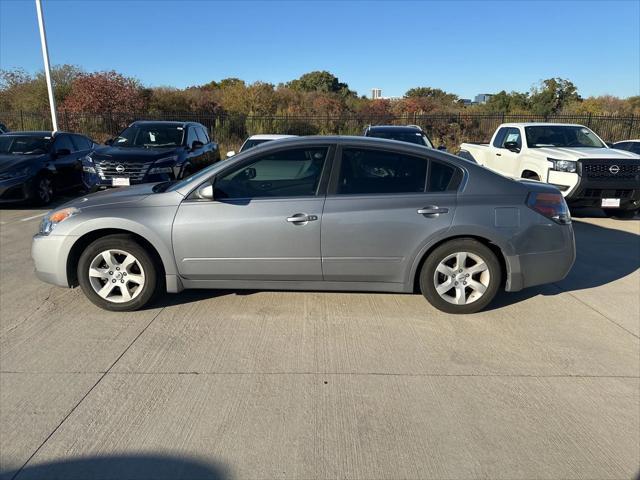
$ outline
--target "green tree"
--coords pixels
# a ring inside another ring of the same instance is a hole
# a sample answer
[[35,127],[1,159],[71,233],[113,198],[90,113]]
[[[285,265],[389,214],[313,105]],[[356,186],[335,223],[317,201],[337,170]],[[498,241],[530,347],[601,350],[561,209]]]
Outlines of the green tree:
[[287,87],[295,90],[307,92],[316,92],[335,93],[344,96],[355,96],[355,92],[351,91],[346,83],[340,82],[338,78],[329,72],[325,71],[314,71],[302,75],[300,78],[291,81],[286,84]]
[[441,89],[428,87],[415,87],[410,89],[405,93],[404,98],[429,98],[437,101],[443,103],[453,103],[458,100],[458,96],[454,94],[449,93]]
[[570,103],[582,101],[578,93],[577,88],[571,81],[560,78],[551,78],[542,81],[538,86],[532,88],[530,99],[531,112],[535,114],[546,115],[554,114],[559,112]]

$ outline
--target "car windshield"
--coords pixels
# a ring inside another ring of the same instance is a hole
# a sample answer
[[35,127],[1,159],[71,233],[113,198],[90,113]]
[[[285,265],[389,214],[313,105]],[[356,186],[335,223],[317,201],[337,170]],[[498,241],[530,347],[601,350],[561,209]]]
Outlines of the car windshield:
[[246,151],[248,149],[267,142],[271,141],[271,139],[249,139],[245,141],[240,150],[240,152]]
[[432,148],[432,145],[428,138],[421,132],[402,132],[382,131],[370,130],[368,136],[373,137],[380,138],[389,139],[426,146]]
[[528,148],[559,147],[605,148],[605,146],[595,134],[588,128],[581,126],[544,125],[525,127],[525,131]]
[[119,147],[143,147],[147,148],[170,147],[175,147],[183,145],[184,127],[177,125],[155,124],[146,124],[144,125],[133,125],[127,128],[114,140],[112,144]]
[[51,136],[15,135],[4,135],[0,137],[0,154],[31,154],[46,153],[51,140]]

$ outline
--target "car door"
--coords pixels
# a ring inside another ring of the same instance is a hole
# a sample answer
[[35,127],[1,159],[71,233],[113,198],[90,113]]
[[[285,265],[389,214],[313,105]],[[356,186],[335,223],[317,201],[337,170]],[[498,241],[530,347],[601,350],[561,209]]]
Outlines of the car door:
[[203,127],[202,126],[195,127],[196,133],[198,140],[203,143],[202,155],[199,160],[198,170],[213,163],[213,159],[212,144],[210,140]]
[[496,137],[492,146],[494,155],[492,157],[490,167],[506,176],[515,177],[519,177],[521,172],[519,170],[519,152],[512,151],[506,148],[505,144],[509,142],[515,142],[518,146],[519,151],[522,148],[522,139],[520,129],[515,127],[503,127]]
[[180,205],[174,221],[173,232],[174,252],[180,274],[186,278],[196,280],[321,280],[320,229],[322,210],[325,197],[322,185],[326,184],[327,169],[332,149],[325,145],[284,148],[253,156],[218,173],[213,180],[214,200],[205,200],[189,197]]
[[357,282],[355,281],[405,283],[414,260],[420,250],[432,236],[447,230],[452,222],[456,206],[456,193],[462,177],[462,171],[456,167],[423,156],[351,146],[340,147],[338,163],[334,168],[323,213],[321,233],[322,261],[324,281]]
[[69,134],[59,134],[55,137],[53,149],[53,163],[56,173],[55,188],[60,191],[68,190],[78,186],[81,184],[82,167],[80,161],[81,154],[78,151]]
[[206,153],[203,145],[193,149],[193,141],[202,142],[198,137],[197,132],[195,126],[189,126],[187,133],[187,146],[188,150],[186,155],[188,161],[191,165],[191,170],[196,171],[200,169],[204,166],[206,155]]

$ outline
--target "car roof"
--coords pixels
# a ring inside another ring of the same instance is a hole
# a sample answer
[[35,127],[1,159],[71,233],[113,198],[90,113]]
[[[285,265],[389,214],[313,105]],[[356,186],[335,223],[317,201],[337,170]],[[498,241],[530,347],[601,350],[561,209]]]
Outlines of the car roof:
[[423,131],[420,127],[416,125],[372,125],[368,127],[368,130],[373,130],[385,132],[410,132]]
[[4,134],[4,135],[9,136],[30,135],[35,136],[53,136],[56,134],[62,133],[66,133],[67,132],[63,132],[41,131],[9,131]]
[[155,120],[138,120],[131,123],[131,125],[143,125],[156,124],[154,125],[161,124],[171,126],[188,126],[193,125],[204,126],[198,122],[188,121],[177,121]]
[[616,145],[622,143],[640,143],[640,139],[631,139],[627,140],[622,140],[614,143],[614,145]]
[[513,123],[504,123],[499,126],[502,127],[518,127],[541,126],[562,126],[579,127],[586,128],[586,126],[579,124],[560,123],[540,122],[515,122]]
[[277,134],[256,134],[258,135],[253,135],[248,138],[248,140],[276,140],[280,139],[297,137],[297,135]]

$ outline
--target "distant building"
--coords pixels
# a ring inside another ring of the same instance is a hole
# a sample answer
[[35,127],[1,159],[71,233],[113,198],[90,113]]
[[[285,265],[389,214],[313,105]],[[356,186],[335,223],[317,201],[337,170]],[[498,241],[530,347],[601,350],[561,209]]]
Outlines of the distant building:
[[490,94],[484,93],[483,94],[479,94],[475,96],[474,103],[481,104],[483,104],[487,102],[493,95],[494,94]]
[[382,90],[379,88],[372,88],[371,91],[371,98],[375,100],[376,99],[381,99],[382,97]]
[[460,102],[465,106],[469,106],[473,104],[472,100],[470,99],[460,99]]

